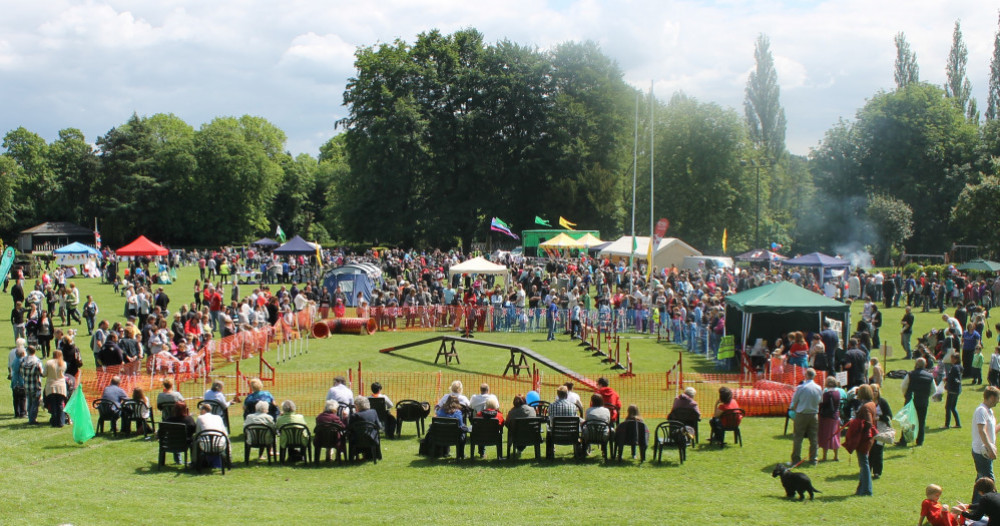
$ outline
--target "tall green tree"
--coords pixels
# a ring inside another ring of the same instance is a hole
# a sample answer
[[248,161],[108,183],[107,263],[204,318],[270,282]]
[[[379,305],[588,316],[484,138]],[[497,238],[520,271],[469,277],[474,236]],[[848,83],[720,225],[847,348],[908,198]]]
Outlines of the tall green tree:
[[902,200],[883,194],[877,193],[869,196],[867,206],[867,214],[875,235],[872,239],[872,244],[879,261],[889,261],[894,250],[902,249],[904,244],[913,234],[913,209]]
[[192,192],[192,205],[198,210],[197,231],[187,233],[195,241],[201,243],[229,243],[265,233],[270,225],[267,217],[271,202],[280,184],[283,173],[279,162],[285,139],[284,132],[260,117],[244,116],[238,119],[231,117],[218,118],[201,127],[194,136],[194,150],[197,163],[196,184]]
[[997,253],[1000,249],[1000,179],[997,175],[1000,171],[997,160],[993,160],[992,174],[982,176],[977,182],[968,184],[963,188],[950,214],[950,223],[952,228],[964,239],[979,245],[983,245],[990,252]]
[[747,82],[744,105],[746,118],[750,132],[750,138],[757,149],[764,157],[773,161],[781,160],[785,152],[786,118],[780,103],[780,88],[768,37],[761,33],[756,41],[754,54],[756,67],[750,74]]
[[[703,103],[679,92],[673,96],[657,117],[655,142],[655,208],[671,220],[671,233],[698,247],[720,250],[723,231],[728,229],[728,249],[749,248],[755,224],[755,200],[756,182],[755,173],[741,166],[740,161],[752,153],[743,121],[734,110],[723,108],[713,103]],[[766,178],[762,178],[761,197],[765,215],[769,191]]]
[[[826,190],[819,199],[833,208],[834,215],[815,217],[815,222],[827,230],[827,235],[837,243],[855,240],[871,229],[867,216],[866,203],[868,195],[881,193],[900,200],[914,210],[913,235],[906,245],[907,252],[940,253],[950,248],[952,237],[942,217],[947,217],[968,177],[970,164],[977,160],[979,135],[977,127],[966,119],[959,108],[944,96],[943,90],[928,84],[918,83],[890,93],[877,93],[858,113],[855,123],[842,123],[828,133],[820,147],[813,153],[812,160],[817,186]],[[816,206],[814,210],[821,213],[823,206]]]
[[975,112],[975,101],[970,101],[971,91],[971,84],[966,73],[968,50],[964,42],[960,25],[960,21],[956,21],[954,26],[952,46],[949,53],[946,69],[947,81],[945,85],[946,96],[953,99],[955,103],[968,117],[972,117],[968,110]]
[[86,140],[84,134],[79,130],[72,127],[59,131],[59,138],[49,145],[48,155],[58,193],[52,200],[52,219],[69,221],[81,224],[90,224],[98,212],[89,198],[93,187],[100,175],[101,165],[94,149]]
[[903,31],[895,35],[894,40],[897,52],[894,71],[894,77],[897,89],[902,89],[908,86],[919,82],[919,69],[915,52],[912,51]]
[[16,228],[21,229],[48,220],[52,199],[60,193],[49,160],[49,146],[41,136],[22,127],[20,127],[7,133],[4,137],[2,145],[5,150],[3,155],[13,160],[21,168],[15,172],[16,177],[13,183],[14,199],[14,214]]
[[[990,64],[990,74],[988,87],[986,119],[991,121],[994,120],[1000,120],[1000,29],[999,27],[994,37],[994,46],[993,53]],[[1000,14],[997,19],[1000,20]]]

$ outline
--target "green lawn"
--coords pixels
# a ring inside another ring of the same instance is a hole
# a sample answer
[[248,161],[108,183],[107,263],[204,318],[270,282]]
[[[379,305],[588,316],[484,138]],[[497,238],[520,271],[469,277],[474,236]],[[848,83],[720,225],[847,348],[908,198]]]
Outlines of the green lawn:
[[[703,444],[689,452],[686,464],[678,466],[676,452],[666,452],[664,463],[630,461],[603,463],[593,456],[582,462],[572,461],[568,448],[557,448],[556,462],[534,461],[530,452],[514,463],[485,460],[429,460],[417,455],[417,443],[412,425],[406,425],[403,440],[383,442],[384,462],[315,468],[243,465],[239,417],[233,418],[235,468],[223,477],[216,473],[200,475],[168,466],[161,472],[156,470],[156,444],[137,438],[97,437],[81,447],[73,443],[69,428],[30,427],[11,418],[10,395],[0,396],[0,435],[4,454],[0,458],[0,524],[152,524],[198,522],[233,524],[261,521],[296,523],[347,518],[359,521],[405,520],[414,523],[498,523],[615,522],[674,524],[843,524],[858,516],[877,524],[910,524],[917,520],[925,484],[936,483],[944,486],[944,502],[968,501],[975,472],[969,452],[971,415],[981,396],[978,388],[967,388],[959,403],[964,429],[943,430],[943,403],[932,404],[928,417],[929,433],[923,448],[887,448],[885,472],[871,499],[852,498],[857,478],[856,460],[841,450],[841,460],[803,468],[822,492],[813,503],[784,500],[780,483],[769,476],[774,463],[790,459],[791,439],[782,435],[783,418],[747,418],[742,426],[745,447],[710,448]],[[442,371],[444,376],[461,372],[500,374],[508,357],[498,350],[462,349],[462,364],[453,371],[433,364],[435,347],[414,348],[383,356],[376,349],[432,336],[428,333],[391,333],[365,337],[339,337],[310,342],[309,353],[279,365],[279,374],[346,370],[363,360],[366,382],[380,371]],[[488,339],[528,346],[572,369],[594,376],[611,371],[564,338],[548,344],[542,335],[488,335]],[[664,372],[676,359],[675,348],[648,340],[630,339],[636,372]],[[75,280],[85,293],[94,294],[105,317],[120,319],[123,299],[92,280]],[[189,299],[195,268],[186,268],[177,284],[168,287],[173,307]],[[883,338],[894,345],[902,309],[886,310]],[[898,380],[886,380],[885,393],[895,411],[902,406]],[[917,334],[940,324],[939,314],[917,314]],[[711,368],[686,354],[686,367]],[[911,368],[898,357],[886,369]],[[10,329],[0,336],[0,344],[12,345]],[[9,294],[0,298],[0,309],[11,309]],[[707,422],[702,423],[702,437],[709,435]],[[85,352],[86,367],[93,364]],[[185,387],[187,395],[199,389]],[[556,377],[545,370],[547,381]],[[313,395],[322,400],[324,390]]]

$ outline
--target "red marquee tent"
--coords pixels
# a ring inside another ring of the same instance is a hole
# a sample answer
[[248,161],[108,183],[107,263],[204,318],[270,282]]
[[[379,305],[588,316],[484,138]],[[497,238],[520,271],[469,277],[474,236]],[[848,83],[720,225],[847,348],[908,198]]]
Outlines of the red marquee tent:
[[117,250],[116,253],[119,256],[163,256],[168,255],[169,251],[165,248],[159,245],[154,243],[144,236],[140,236],[131,243]]

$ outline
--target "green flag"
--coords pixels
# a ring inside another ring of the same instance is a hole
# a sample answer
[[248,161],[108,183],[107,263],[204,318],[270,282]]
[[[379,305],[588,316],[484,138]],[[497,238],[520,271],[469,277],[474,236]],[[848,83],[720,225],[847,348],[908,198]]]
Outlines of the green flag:
[[73,438],[76,443],[82,444],[95,436],[95,432],[91,416],[83,390],[81,386],[77,386],[67,404],[65,411],[72,420],[73,428]]
[[278,236],[281,243],[285,243],[286,242],[286,238],[285,234],[281,228],[278,224],[276,230],[276,235]]
[[542,226],[551,227],[551,225],[549,221],[541,218],[537,215],[535,218],[535,223]]

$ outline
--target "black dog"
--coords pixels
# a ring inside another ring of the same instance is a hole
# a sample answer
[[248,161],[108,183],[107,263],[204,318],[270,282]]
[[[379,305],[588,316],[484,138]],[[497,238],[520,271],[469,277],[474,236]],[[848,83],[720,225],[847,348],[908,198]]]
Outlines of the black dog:
[[793,472],[783,464],[777,464],[772,473],[772,477],[780,477],[788,498],[793,498],[796,492],[799,496],[799,500],[804,500],[805,493],[808,492],[812,501],[814,497],[814,493],[822,493],[813,487],[810,478],[806,474]]

